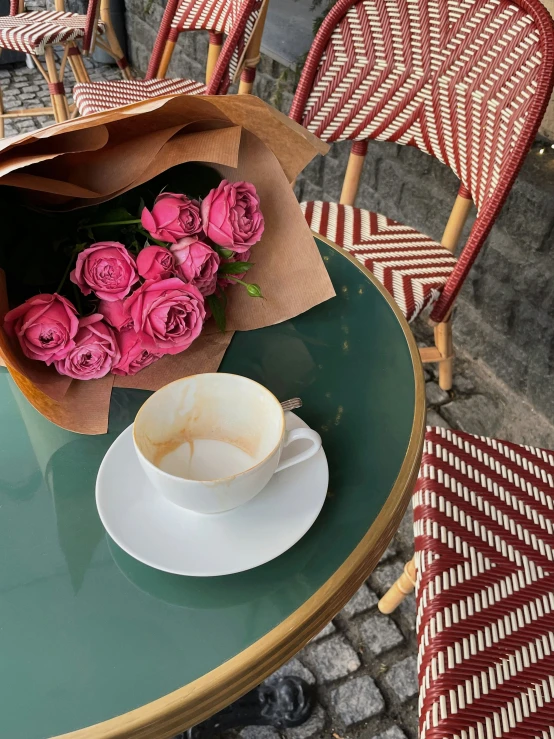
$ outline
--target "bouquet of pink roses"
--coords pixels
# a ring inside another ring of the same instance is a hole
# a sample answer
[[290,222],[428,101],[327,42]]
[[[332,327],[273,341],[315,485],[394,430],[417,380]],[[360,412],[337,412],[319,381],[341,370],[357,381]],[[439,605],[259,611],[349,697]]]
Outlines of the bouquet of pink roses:
[[[28,358],[53,365],[58,373],[79,380],[99,379],[110,373],[117,375],[133,375],[162,357],[185,352],[200,334],[207,318],[212,316],[221,331],[225,331],[226,289],[237,284],[245,288],[251,297],[262,297],[260,286],[243,281],[246,273],[254,264],[250,262],[251,248],[263,237],[264,221],[255,187],[249,183],[223,180],[200,201],[181,193],[164,191],[157,196],[149,210],[140,199],[139,218],[135,218],[123,205],[116,203],[100,222],[80,221],[76,227],[80,242],[64,244],[70,258],[55,292],[33,295],[5,315],[4,326],[7,334],[18,341],[22,351]],[[95,233],[108,230],[108,238],[96,242]]]
[[236,332],[252,331],[285,322],[335,295],[318,249],[290,185],[308,161],[328,148],[304,129],[253,96],[178,96],[156,99],[65,122],[0,142],[0,364],[5,364],[14,383],[38,412],[65,429],[87,434],[104,434],[107,429],[113,389],[120,400],[122,388],[153,391],[183,376],[217,371]]

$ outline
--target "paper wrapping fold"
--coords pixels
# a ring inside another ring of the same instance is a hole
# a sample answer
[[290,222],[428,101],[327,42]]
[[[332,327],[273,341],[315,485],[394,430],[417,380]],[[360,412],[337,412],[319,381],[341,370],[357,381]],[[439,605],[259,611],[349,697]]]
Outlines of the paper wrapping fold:
[[[248,180],[257,187],[266,224],[262,241],[254,247],[249,280],[261,284],[265,300],[253,299],[237,287],[228,290],[227,333],[223,336],[208,322],[202,335],[185,353],[164,358],[133,377],[114,377],[88,382],[69,381],[41,363],[28,360],[0,328],[0,355],[24,395],[43,415],[64,428],[87,434],[106,433],[111,389],[115,386],[154,390],[181,376],[217,370],[235,330],[249,330],[285,321],[332,297],[335,293],[290,184],[316,154],[326,152],[327,147],[302,128],[253,96],[201,97],[181,96],[154,100],[52,126],[35,132],[0,142],[0,186],[18,187],[23,200],[49,210],[69,210],[106,201],[147,181],[175,165],[191,161],[207,163],[231,181]],[[0,273],[0,319],[7,310],[7,293]]]

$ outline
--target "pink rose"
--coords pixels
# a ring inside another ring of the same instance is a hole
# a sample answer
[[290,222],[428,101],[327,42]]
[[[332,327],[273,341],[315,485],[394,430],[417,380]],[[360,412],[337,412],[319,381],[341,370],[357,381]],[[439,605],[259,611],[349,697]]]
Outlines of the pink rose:
[[136,290],[126,301],[132,315],[134,328],[145,348],[152,353],[176,354],[188,348],[201,332],[206,313],[203,298],[199,290],[192,285],[183,283],[178,277],[148,281]]
[[102,378],[109,373],[113,365],[119,361],[120,354],[113,330],[105,324],[100,314],[95,314],[79,319],[79,329],[75,338],[75,345],[66,355],[63,359],[55,361],[55,367],[58,373],[80,380],[89,380]]
[[9,336],[16,337],[24,354],[31,359],[42,361],[49,365],[56,360],[62,359],[75,345],[74,339],[77,333],[79,326],[76,310],[69,300],[56,294],[38,294],[7,313],[4,318],[4,327]]
[[211,295],[215,290],[217,278],[217,272],[220,261],[218,254],[208,245],[198,240],[194,237],[185,237],[170,248],[176,264],[176,274],[186,282],[194,285],[205,296]]
[[100,313],[108,324],[117,330],[121,331],[132,326],[132,319],[128,308],[123,300],[112,301],[112,302],[101,300],[98,306],[98,313]]
[[260,209],[260,201],[255,188],[252,184],[245,182],[231,183],[224,179],[217,188],[212,190],[203,201],[201,205],[202,222],[205,233],[213,242],[222,247],[241,253],[246,251],[261,239],[264,228],[264,219]]
[[160,358],[162,354],[149,351],[144,347],[140,338],[133,329],[128,329],[117,334],[116,337],[121,357],[118,363],[112,367],[113,374],[126,376],[130,375],[134,375]]
[[134,259],[122,243],[109,241],[96,243],[87,248],[78,255],[75,269],[70,274],[71,281],[76,284],[84,295],[94,292],[97,297],[107,301],[113,301],[124,298],[130,292],[131,288],[138,280],[138,275]]
[[172,243],[176,243],[178,239],[199,233],[202,227],[199,206],[197,202],[188,198],[182,194],[164,192],[157,197],[151,212],[144,207],[141,216],[141,221],[144,228],[150,233],[153,238]]
[[[221,260],[221,264],[226,264],[236,262],[250,262],[251,251],[249,250],[242,253],[235,253],[231,258]],[[217,279],[217,287],[224,290],[237,283],[235,281],[230,279],[225,274],[218,274]],[[247,272],[235,274],[232,276],[243,281]]]
[[172,255],[167,248],[159,246],[148,246],[139,252],[137,259],[137,267],[139,275],[145,279],[154,279],[158,277],[165,278],[171,276],[174,270],[174,260]]

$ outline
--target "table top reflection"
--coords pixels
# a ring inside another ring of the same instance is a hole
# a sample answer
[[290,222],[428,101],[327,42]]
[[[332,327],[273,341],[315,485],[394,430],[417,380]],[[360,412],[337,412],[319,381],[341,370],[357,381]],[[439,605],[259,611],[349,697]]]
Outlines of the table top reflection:
[[128,556],[107,536],[97,515],[94,493],[96,473],[108,446],[131,423],[148,392],[118,389],[113,392],[107,436],[80,436],[56,427],[37,413],[21,394],[4,368],[0,370],[0,736],[12,739],[47,739],[67,734],[73,739],[128,737],[166,737],[209,716],[251,688],[286,661],[339,611],[377,562],[401,519],[419,466],[424,424],[424,387],[417,349],[410,330],[390,297],[361,266],[328,243],[316,239],[338,296],[287,323],[235,335],[219,370],[245,375],[267,386],[279,399],[300,396],[304,404],[298,414],[322,436],[330,471],[329,492],[321,514],[308,534],[284,555],[254,570],[214,579],[181,577],[153,570]]

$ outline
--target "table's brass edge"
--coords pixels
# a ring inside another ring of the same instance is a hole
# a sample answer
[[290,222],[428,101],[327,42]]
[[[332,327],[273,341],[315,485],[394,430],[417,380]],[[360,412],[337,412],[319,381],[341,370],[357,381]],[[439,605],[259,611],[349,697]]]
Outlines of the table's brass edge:
[[314,237],[326,243],[352,262],[377,288],[388,302],[400,323],[408,344],[414,371],[415,393],[414,421],[405,459],[385,504],[371,527],[357,547],[330,579],[306,602],[281,623],[252,645],[214,670],[189,684],[140,708],[101,723],[56,737],[51,739],[169,739],[185,728],[196,724],[220,710],[260,683],[294,655],[338,613],[373,570],[398,527],[405,511],[419,470],[425,430],[425,398],[423,373],[418,349],[415,340],[406,320],[391,296],[370,271],[348,253],[326,238],[314,233]]

